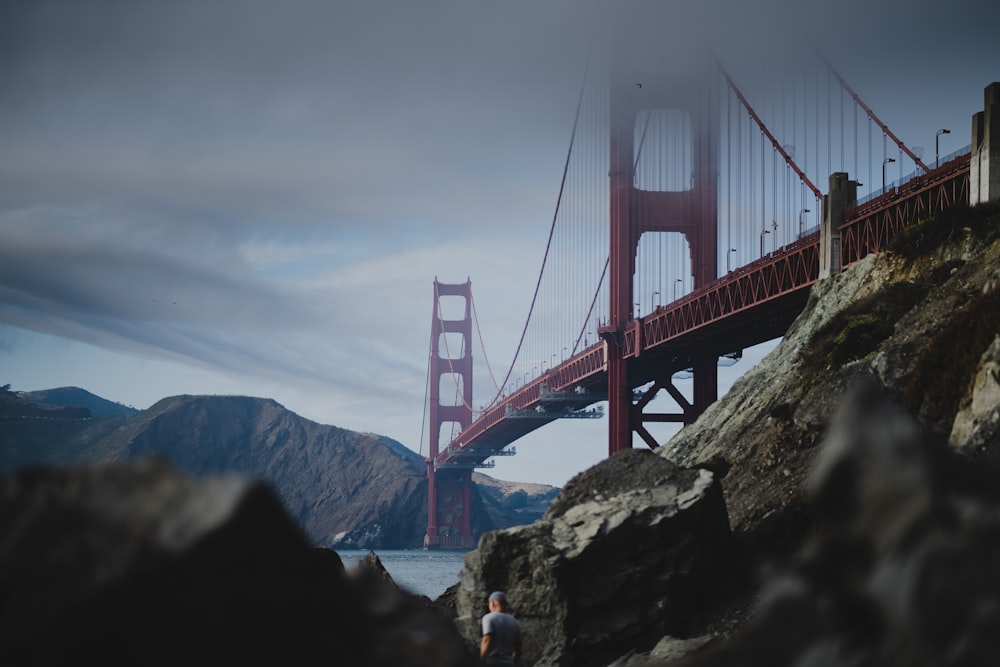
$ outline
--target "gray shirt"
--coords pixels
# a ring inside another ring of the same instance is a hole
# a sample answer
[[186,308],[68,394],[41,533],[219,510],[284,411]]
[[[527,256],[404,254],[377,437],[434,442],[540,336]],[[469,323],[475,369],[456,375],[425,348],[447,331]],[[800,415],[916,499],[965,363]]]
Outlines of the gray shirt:
[[515,648],[521,643],[521,631],[520,624],[511,614],[504,612],[490,612],[482,617],[482,635],[491,634],[490,651],[486,659],[486,664],[495,665],[514,665],[513,653]]

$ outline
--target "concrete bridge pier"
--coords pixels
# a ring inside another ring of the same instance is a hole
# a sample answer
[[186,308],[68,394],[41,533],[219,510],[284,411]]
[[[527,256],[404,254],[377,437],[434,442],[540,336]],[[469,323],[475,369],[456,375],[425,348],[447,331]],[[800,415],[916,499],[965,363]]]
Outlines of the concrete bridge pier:
[[1000,82],[994,82],[984,89],[984,110],[973,115],[970,169],[970,205],[1000,200]]
[[844,221],[844,213],[857,205],[857,181],[850,180],[846,172],[835,172],[830,176],[828,193],[822,197],[822,216],[820,233],[819,280],[840,273],[842,269],[840,227]]

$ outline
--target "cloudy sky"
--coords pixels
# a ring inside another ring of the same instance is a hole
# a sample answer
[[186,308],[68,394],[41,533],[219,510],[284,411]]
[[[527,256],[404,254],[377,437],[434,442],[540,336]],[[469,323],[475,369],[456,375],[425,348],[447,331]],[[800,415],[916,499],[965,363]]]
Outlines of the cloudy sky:
[[[0,5],[0,382],[21,391],[72,385],[141,409],[175,394],[236,394],[269,397],[313,421],[389,436],[426,455],[423,419],[433,281],[463,282],[470,277],[487,350],[495,367],[508,364],[526,315],[557,195],[590,37],[594,31],[670,41],[693,36],[717,44],[724,57],[744,59],[808,39],[818,43],[861,96],[905,142],[932,148],[936,129],[952,127],[941,153],[969,144],[969,117],[982,106],[982,89],[1000,76],[999,11],[995,2],[814,2],[722,0],[601,3],[569,0],[287,1],[14,1]],[[497,461],[495,477],[559,484],[605,455],[606,421],[551,427],[518,442],[519,455]],[[768,349],[766,345],[723,374],[724,385]]]

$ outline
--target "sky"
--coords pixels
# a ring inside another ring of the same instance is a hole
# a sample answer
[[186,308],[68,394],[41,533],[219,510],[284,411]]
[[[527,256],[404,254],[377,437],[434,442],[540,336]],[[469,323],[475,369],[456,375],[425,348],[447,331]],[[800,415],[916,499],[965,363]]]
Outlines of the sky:
[[[180,394],[264,396],[313,421],[391,437],[426,456],[425,396],[433,282],[471,282],[484,341],[494,367],[509,365],[527,311],[553,213],[590,39],[594,33],[678,44],[688,39],[710,41],[729,62],[774,56],[806,39],[817,43],[868,105],[906,142],[933,150],[936,129],[950,127],[941,154],[969,144],[971,114],[983,107],[983,87],[1000,78],[1000,9],[996,2],[848,2],[698,0],[605,2],[558,0],[312,1],[13,1],[0,6],[0,381],[19,391],[74,385],[141,410],[166,397]],[[515,443],[518,455],[496,459],[493,477],[558,485],[606,456],[606,420],[551,425]],[[773,342],[745,352],[742,362],[720,371],[722,391],[773,347]]]

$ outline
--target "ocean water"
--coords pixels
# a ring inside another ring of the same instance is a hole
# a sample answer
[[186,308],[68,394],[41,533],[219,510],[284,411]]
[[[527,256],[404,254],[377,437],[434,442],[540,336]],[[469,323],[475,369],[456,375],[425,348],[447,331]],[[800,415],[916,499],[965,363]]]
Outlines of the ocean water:
[[[411,550],[374,550],[380,561],[397,585],[413,593],[435,599],[451,586],[457,583],[459,575],[464,566],[464,551],[426,550],[415,549]],[[348,570],[355,568],[368,554],[370,550],[336,550]]]

